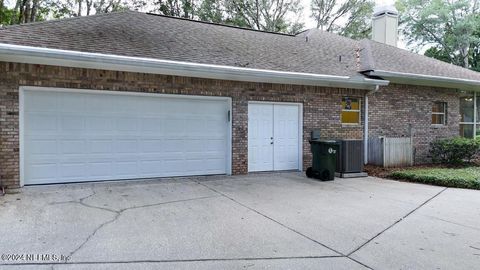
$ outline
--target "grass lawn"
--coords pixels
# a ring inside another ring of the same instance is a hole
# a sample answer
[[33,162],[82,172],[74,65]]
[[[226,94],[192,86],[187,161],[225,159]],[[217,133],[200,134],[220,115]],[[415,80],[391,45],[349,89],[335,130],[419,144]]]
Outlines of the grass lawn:
[[464,168],[413,168],[394,171],[390,173],[389,177],[400,180],[436,185],[440,186],[475,189],[480,189],[480,167],[466,167]]

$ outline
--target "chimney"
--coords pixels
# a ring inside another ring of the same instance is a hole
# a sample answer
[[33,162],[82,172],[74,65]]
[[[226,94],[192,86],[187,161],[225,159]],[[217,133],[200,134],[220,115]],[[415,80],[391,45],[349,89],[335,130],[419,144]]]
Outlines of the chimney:
[[398,31],[398,10],[394,6],[388,5],[384,5],[375,7],[372,19],[372,40],[389,45],[397,47]]

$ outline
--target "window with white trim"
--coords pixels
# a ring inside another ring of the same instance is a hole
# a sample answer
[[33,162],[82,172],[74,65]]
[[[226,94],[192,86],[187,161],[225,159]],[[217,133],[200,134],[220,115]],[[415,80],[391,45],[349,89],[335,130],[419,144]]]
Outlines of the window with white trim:
[[360,117],[361,113],[360,108],[360,100],[359,98],[347,97],[343,97],[342,100],[341,122],[343,124],[360,124]]
[[464,92],[460,98],[460,113],[461,117],[460,124],[460,135],[464,137],[471,138],[480,137],[480,109],[479,111],[480,103],[480,99],[476,92]]
[[445,102],[434,102],[432,108],[432,119],[431,124],[434,125],[446,125],[446,119],[447,107],[447,103]]

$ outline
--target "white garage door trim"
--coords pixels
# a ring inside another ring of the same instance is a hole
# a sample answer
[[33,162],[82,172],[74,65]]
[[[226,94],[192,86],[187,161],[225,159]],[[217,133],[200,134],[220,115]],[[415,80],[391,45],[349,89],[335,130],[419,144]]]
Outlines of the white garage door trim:
[[227,134],[227,143],[226,172],[229,176],[232,171],[232,119],[231,115],[232,109],[232,102],[230,97],[201,96],[193,95],[158,94],[156,93],[145,93],[101,90],[83,89],[59,88],[41,87],[33,86],[21,86],[19,89],[19,158],[20,184],[22,187],[25,183],[25,151],[24,132],[25,128],[24,115],[24,108],[25,91],[38,91],[53,92],[74,93],[118,95],[131,96],[158,97],[185,99],[201,99],[208,100],[225,101],[227,104],[229,112],[229,118]]
[[[294,105],[298,106],[298,169],[299,171],[303,171],[303,104],[301,103],[285,102],[280,102],[258,101],[250,101],[249,100],[248,105],[252,104],[256,104],[285,105]],[[248,142],[248,137],[247,140]],[[250,173],[250,168],[249,171]]]

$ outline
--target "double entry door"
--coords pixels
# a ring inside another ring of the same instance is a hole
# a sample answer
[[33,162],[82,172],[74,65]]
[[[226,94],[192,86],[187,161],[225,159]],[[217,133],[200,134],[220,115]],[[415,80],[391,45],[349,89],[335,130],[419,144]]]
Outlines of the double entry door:
[[300,104],[278,103],[249,103],[248,108],[248,168],[250,172],[257,171],[292,170],[299,170],[301,157],[300,153],[301,145]]

